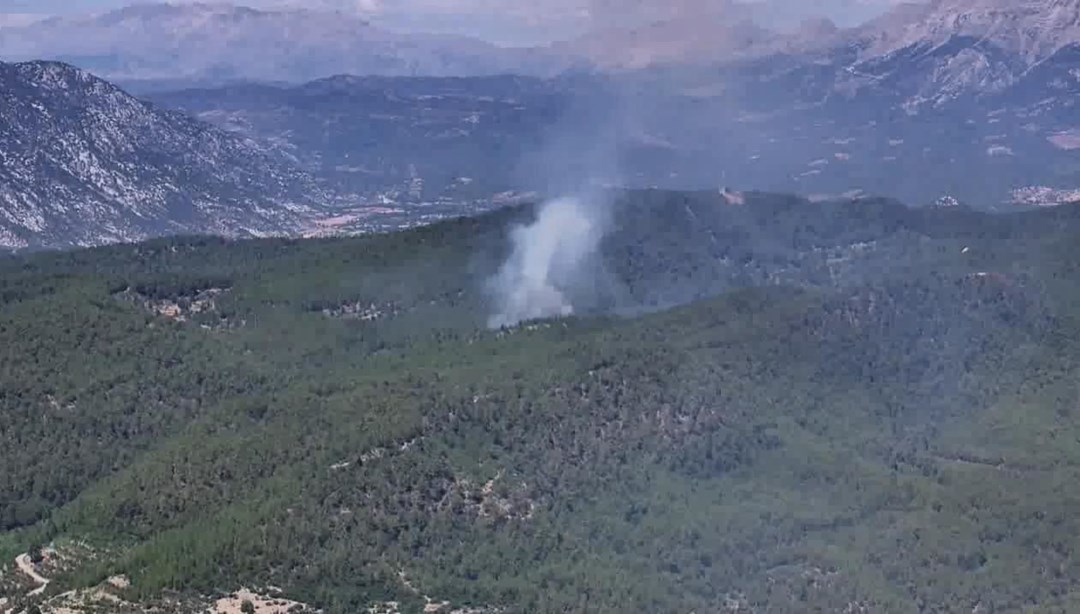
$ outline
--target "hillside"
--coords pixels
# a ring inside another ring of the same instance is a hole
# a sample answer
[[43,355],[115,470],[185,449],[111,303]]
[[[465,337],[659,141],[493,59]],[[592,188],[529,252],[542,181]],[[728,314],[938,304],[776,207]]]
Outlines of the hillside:
[[16,64],[0,64],[0,249],[56,247],[89,245],[184,233],[214,233],[230,236],[258,236],[298,232],[335,202],[333,194],[323,189],[314,178],[284,158],[252,142],[184,115],[160,109],[134,98],[112,85],[70,65],[42,62]]
[[9,564],[0,581],[16,605],[29,598],[51,612],[68,588],[109,583],[118,597],[162,612],[244,587],[270,587],[327,612],[400,611],[546,612],[707,611],[1068,611],[1077,605],[1075,482],[1080,458],[1075,421],[1080,324],[1075,309],[1080,208],[1067,207],[1005,217],[954,208],[913,210],[883,199],[817,203],[776,195],[650,192],[619,193],[599,250],[564,291],[579,315],[491,331],[489,281],[508,256],[510,229],[538,215],[528,206],[391,235],[313,241],[185,239],[0,260],[0,465],[0,551],[6,561],[49,544],[39,572],[52,582],[28,598],[39,583]]

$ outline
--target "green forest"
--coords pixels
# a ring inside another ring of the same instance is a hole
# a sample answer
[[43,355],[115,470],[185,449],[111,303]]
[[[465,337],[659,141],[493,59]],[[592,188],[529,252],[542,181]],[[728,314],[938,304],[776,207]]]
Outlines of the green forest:
[[320,240],[169,238],[138,244],[0,258],[0,551],[4,565],[42,545],[74,540],[96,553],[53,579],[43,598],[125,573],[129,598],[149,601],[167,594],[211,595],[245,586],[278,586],[290,597],[332,613],[365,612],[373,604],[396,600],[404,612],[422,612],[427,596],[479,612],[1073,612],[1080,606],[1080,288],[1080,206],[996,216],[961,208],[913,209],[881,199],[812,203],[786,195],[748,194],[745,206],[728,205],[717,193],[620,192],[594,270],[604,280],[577,297],[578,315],[489,331],[491,303],[484,284],[508,255],[508,230],[535,215],[529,206],[392,234]]

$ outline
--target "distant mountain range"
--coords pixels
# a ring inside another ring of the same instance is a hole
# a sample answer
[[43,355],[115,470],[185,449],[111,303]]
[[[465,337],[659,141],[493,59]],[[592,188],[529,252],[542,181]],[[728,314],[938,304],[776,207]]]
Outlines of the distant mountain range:
[[549,74],[568,68],[568,63],[537,50],[505,49],[474,39],[446,35],[402,34],[379,29],[353,13],[303,9],[261,10],[223,3],[141,4],[101,14],[63,16],[0,29],[0,59],[12,61],[47,59],[69,62],[114,81],[126,84],[150,81],[224,82],[242,80],[299,82],[342,73],[369,75],[475,75],[508,73]]
[[[656,11],[646,23],[609,20],[578,39],[535,48],[504,48],[466,37],[399,33],[380,29],[353,13],[310,9],[260,10],[224,3],[146,4],[99,14],[56,17],[30,22],[23,15],[0,23],[0,61],[47,59],[68,62],[125,86],[161,89],[244,81],[300,83],[340,74],[371,76],[475,76],[508,74],[546,76],[576,71],[627,73],[645,70],[721,70],[727,88],[758,94],[760,82],[769,83],[778,67],[787,75],[799,78],[798,88],[783,91],[793,103],[818,104],[825,98],[858,98],[899,105],[910,113],[970,97],[1023,93],[1034,102],[1075,93],[1080,52],[1080,0],[938,0],[904,5],[859,27],[841,29],[826,20],[812,20],[793,32],[776,32],[755,24],[750,6],[728,0],[706,9]],[[749,79],[733,79],[733,71],[744,73]]]
[[73,15],[30,21],[23,14],[0,22],[0,59],[10,61],[44,59],[66,61],[120,83],[159,82],[218,83],[238,80],[303,82],[339,74],[398,76],[466,76],[508,74],[548,76],[575,69],[632,70],[663,67],[729,65],[783,57],[800,65],[835,68],[832,93],[851,95],[888,86],[898,88],[908,106],[940,104],[962,94],[1000,93],[1022,82],[1031,73],[1068,55],[1080,41],[1080,0],[938,0],[902,5],[885,15],[856,28],[840,29],[826,20],[813,20],[793,32],[775,32],[755,23],[751,5],[727,0],[703,7],[680,4],[651,13],[646,21],[598,20],[592,32],[577,39],[536,48],[504,48],[466,37],[392,32],[373,25],[355,13],[317,9],[261,10],[225,3],[142,4],[99,14]]
[[[533,50],[505,49],[462,38],[387,33],[349,14],[310,10],[260,11],[218,4],[144,5],[90,17],[66,17],[0,28],[0,56],[62,57],[143,93],[150,106],[83,72],[55,64],[3,65],[5,106],[0,110],[3,246],[20,247],[96,243],[178,232],[245,234],[304,232],[314,215],[341,215],[336,206],[359,194],[367,204],[460,206],[510,191],[559,191],[584,179],[642,187],[703,188],[727,186],[799,193],[819,198],[858,193],[884,194],[915,204],[962,202],[985,208],[1055,205],[1080,199],[1080,0],[939,0],[899,8],[858,28],[842,29],[820,19],[784,35],[760,28],[732,2],[705,16],[670,14],[650,25],[610,23],[593,37]],[[340,71],[368,76],[332,76],[297,85],[290,82]],[[436,213],[429,208],[406,219],[409,224]],[[400,77],[414,74],[463,74],[469,77]],[[102,130],[121,139],[116,147],[99,137]]]

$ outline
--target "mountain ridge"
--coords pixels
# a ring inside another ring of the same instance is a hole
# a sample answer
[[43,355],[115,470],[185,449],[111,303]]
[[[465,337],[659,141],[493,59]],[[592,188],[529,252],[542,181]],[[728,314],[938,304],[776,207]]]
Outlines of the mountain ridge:
[[[53,59],[79,65],[111,80],[123,82],[153,81],[158,79],[227,81],[242,80],[279,81],[306,81],[339,73],[405,75],[499,74],[505,72],[551,73],[566,65],[564,60],[548,57],[541,51],[507,49],[464,36],[436,34],[400,34],[379,28],[353,12],[297,8],[257,9],[225,2],[135,5],[98,14],[55,17],[23,26],[0,29],[0,60]],[[173,53],[177,48],[186,50],[180,57]]]
[[[460,36],[392,33],[354,13],[306,9],[254,9],[227,3],[160,4],[140,5],[89,16],[55,17],[35,24],[0,29],[0,58],[37,59],[52,57],[84,66],[107,78],[124,82],[154,82],[163,78],[208,84],[242,80],[304,82],[337,74],[404,76],[461,76],[511,73],[541,76],[577,71],[622,72],[662,67],[728,65],[782,56],[797,58],[809,65],[836,60],[836,92],[873,91],[883,69],[899,61],[913,63],[908,69],[919,83],[910,91],[900,92],[909,108],[945,103],[960,96],[1000,93],[1059,52],[1080,43],[1080,5],[1074,0],[934,0],[900,6],[862,25],[841,29],[827,21],[811,20],[792,32],[771,31],[754,22],[753,9],[731,0],[708,10],[690,4],[648,14],[644,21],[620,19],[594,25],[590,33],[575,39],[532,48],[503,48]],[[170,57],[168,50],[180,47],[191,50],[182,61]]]
[[981,42],[990,42],[1021,56],[1029,67],[1068,45],[1080,43],[1080,3],[1075,0],[932,0],[924,4],[894,10],[854,31],[868,39],[870,53],[885,54],[918,42],[928,41],[939,44],[955,36],[970,37]]

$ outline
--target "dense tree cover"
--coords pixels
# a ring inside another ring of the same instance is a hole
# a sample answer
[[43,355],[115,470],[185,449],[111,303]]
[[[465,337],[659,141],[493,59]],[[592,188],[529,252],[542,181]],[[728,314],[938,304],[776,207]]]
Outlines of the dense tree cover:
[[[530,216],[525,208],[388,236],[314,241],[181,239],[0,261],[0,496],[0,552],[16,552],[58,537],[85,539],[111,553],[56,584],[89,582],[119,570],[132,576],[134,592],[147,598],[169,589],[201,592],[270,583],[334,612],[355,612],[376,601],[395,599],[418,610],[424,596],[511,611],[853,611],[1068,610],[1077,601],[1077,495],[1080,326],[1075,311],[1080,211],[1069,209],[995,218],[966,211],[909,210],[885,201],[819,204],[758,194],[745,206],[725,206],[716,195],[645,192],[623,195],[602,252],[607,296],[582,297],[583,316],[487,332],[484,281],[505,253],[505,228]],[[355,303],[380,314],[366,320],[338,307]],[[196,313],[189,305],[214,288],[213,307]],[[167,302],[186,306],[183,321],[156,309]],[[626,315],[687,303],[652,315]]]

